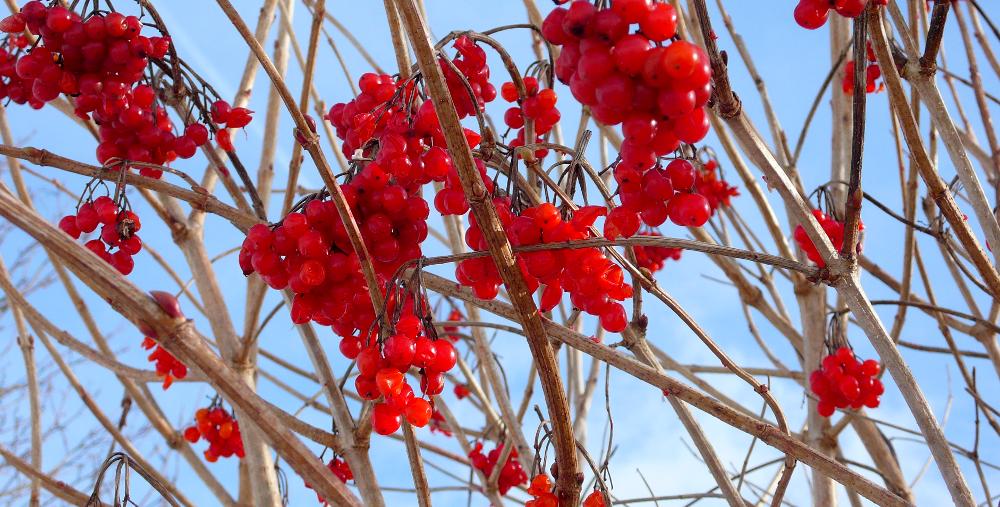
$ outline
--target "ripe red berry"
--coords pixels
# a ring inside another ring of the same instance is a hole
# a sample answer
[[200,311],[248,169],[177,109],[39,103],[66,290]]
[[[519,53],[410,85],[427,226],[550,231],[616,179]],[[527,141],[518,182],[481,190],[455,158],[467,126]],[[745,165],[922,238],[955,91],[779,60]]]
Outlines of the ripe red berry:
[[223,100],[218,100],[212,104],[210,113],[213,122],[217,124],[225,124],[229,121],[232,108],[229,103]]
[[58,225],[59,228],[75,239],[79,239],[81,232],[78,226],[76,217],[72,215],[64,216],[59,222]]
[[431,405],[428,401],[421,398],[414,398],[406,405],[405,412],[406,420],[412,425],[418,427],[425,427],[431,418],[433,410]]
[[650,0],[617,0],[612,3],[611,9],[624,19],[627,23],[640,23],[652,7]]
[[673,6],[667,3],[655,3],[639,23],[639,26],[645,36],[654,41],[659,42],[669,39],[675,35],[677,26],[677,15]]
[[669,217],[672,222],[678,225],[690,227],[700,227],[707,222],[711,214],[711,212],[708,201],[705,197],[699,194],[689,193],[678,193],[671,200],[668,206]]
[[191,443],[196,443],[199,439],[201,435],[197,427],[192,426],[185,429],[183,434],[185,439],[186,440]]
[[401,416],[400,412],[396,410],[388,404],[384,403],[376,403],[373,408],[372,415],[372,427],[375,432],[381,435],[389,435],[398,430],[401,424]]
[[15,13],[0,20],[0,31],[7,33],[18,33],[24,31],[26,27],[25,19],[21,13]]
[[794,10],[794,18],[797,23],[804,28],[812,30],[818,29],[824,25],[828,17],[830,6],[828,0],[799,0],[799,2]]

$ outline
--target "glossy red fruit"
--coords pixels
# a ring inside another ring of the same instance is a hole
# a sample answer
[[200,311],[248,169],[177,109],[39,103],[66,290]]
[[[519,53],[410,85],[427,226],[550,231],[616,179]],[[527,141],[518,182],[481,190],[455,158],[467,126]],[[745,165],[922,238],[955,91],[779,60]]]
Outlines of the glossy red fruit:
[[457,353],[455,348],[452,343],[446,340],[437,340],[433,342],[434,348],[434,355],[433,359],[426,367],[428,370],[436,372],[446,372],[451,370],[457,363]]
[[707,222],[711,214],[711,212],[708,200],[702,195],[690,193],[678,193],[671,200],[668,206],[669,217],[672,222],[678,225],[689,227],[700,227]]
[[606,331],[614,333],[623,331],[627,326],[627,316],[623,306],[616,303],[607,305],[609,306],[600,314],[600,321],[602,326]]
[[584,500],[581,507],[606,507],[606,503],[604,495],[600,491],[596,490],[588,495]]
[[18,33],[24,31],[26,27],[25,19],[21,13],[15,13],[0,20],[0,31],[7,33]]
[[182,309],[181,311],[179,300],[172,294],[165,291],[153,290],[155,291],[150,291],[150,294],[159,307],[172,318],[178,319],[185,318]]
[[229,103],[223,100],[218,100],[212,104],[210,114],[213,122],[220,124],[226,124],[229,120],[232,109]]
[[372,427],[375,432],[381,435],[389,435],[397,431],[401,425],[401,413],[386,403],[378,403],[374,405],[372,415]]
[[631,34],[623,37],[616,42],[612,50],[612,57],[618,69],[624,73],[630,75],[636,75],[642,72],[647,60],[647,56],[652,48],[649,39],[639,34]]
[[433,412],[431,404],[427,400],[420,398],[414,398],[407,404],[404,412],[407,421],[412,425],[418,427],[425,427],[430,420]]
[[364,348],[358,355],[356,360],[359,373],[364,376],[373,377],[383,368],[384,362],[377,347],[373,345]]
[[99,222],[99,217],[97,213],[94,209],[91,203],[85,203],[78,209],[76,217],[76,224],[79,230],[84,233],[89,233],[95,230]]
[[68,215],[59,220],[58,227],[76,240],[81,236],[81,232],[78,226],[76,217],[72,215]]
[[375,380],[379,392],[384,396],[388,397],[397,394],[400,390],[404,380],[403,374],[397,368],[383,368],[376,373]]
[[436,348],[433,341],[425,337],[420,337],[415,340],[415,345],[413,361],[413,365],[419,368],[425,368],[429,366],[435,358],[436,352]]
[[652,6],[651,0],[617,0],[612,3],[611,9],[624,19],[627,23],[640,23],[647,14]]
[[660,42],[669,39],[675,35],[677,26],[677,15],[673,6],[667,3],[655,3],[639,23],[639,27],[643,34],[653,41]]
[[387,361],[394,367],[402,369],[408,368],[413,362],[416,351],[416,341],[402,333],[398,333],[389,337],[385,342],[383,348],[383,353]]
[[73,24],[73,15],[69,10],[61,6],[57,6],[49,8],[45,23],[47,28],[53,32],[58,33],[66,32]]
[[692,163],[684,159],[675,159],[666,166],[666,174],[669,178],[673,188],[679,191],[689,190],[694,186],[696,177],[695,169]]
[[590,23],[597,11],[596,7],[588,1],[574,1],[567,10],[562,22],[562,27],[566,34],[581,38],[587,35]]
[[201,435],[197,427],[192,426],[185,429],[183,435],[186,440],[191,443],[195,443],[199,440]]
[[436,396],[442,394],[444,387],[444,379],[443,374],[434,372],[425,372],[421,377],[420,387],[424,394],[428,396]]
[[362,349],[362,344],[359,338],[354,336],[348,336],[341,339],[339,346],[341,353],[348,359],[353,359],[357,358]]
[[355,381],[355,387],[360,397],[365,400],[373,400],[378,399],[381,394],[376,383],[373,378],[362,376],[358,376]]
[[703,56],[702,50],[693,44],[685,41],[676,41],[666,48],[663,58],[663,62],[670,77],[676,79],[684,79],[690,76],[694,72],[696,67],[701,63]]
[[826,23],[829,13],[830,5],[828,0],[800,0],[794,11],[794,18],[797,23],[804,28],[812,30],[818,29]]

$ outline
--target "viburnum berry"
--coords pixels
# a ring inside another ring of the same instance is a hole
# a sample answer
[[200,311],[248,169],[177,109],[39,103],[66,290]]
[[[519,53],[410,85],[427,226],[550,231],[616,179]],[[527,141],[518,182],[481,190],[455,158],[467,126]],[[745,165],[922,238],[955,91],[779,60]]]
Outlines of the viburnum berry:
[[[659,246],[647,245],[634,245],[633,249],[636,259],[636,266],[649,270],[652,274],[664,268],[664,263],[667,259],[680,260],[683,251],[682,249]],[[661,237],[659,233],[654,231],[640,232],[638,236]]]
[[399,429],[402,420],[401,413],[392,406],[386,403],[377,403],[373,406],[372,417],[372,426],[375,432],[381,435],[388,435],[393,433]]
[[[878,80],[881,76],[881,70],[877,63],[869,63],[865,69],[865,93],[878,93],[884,89],[884,83],[878,83]],[[850,61],[845,65],[842,85],[842,89],[845,94],[850,95],[854,94],[854,83],[855,61]]]
[[[164,349],[153,339],[149,337],[145,337],[142,343],[142,347],[147,350],[153,350],[147,359],[155,364],[155,369],[157,376],[163,379],[162,385],[164,390],[168,389],[171,385],[174,379],[184,379],[187,374],[187,367],[168,351]],[[184,436],[187,437],[187,431]]]
[[[346,483],[354,479],[352,470],[347,462],[341,458],[336,456],[327,463],[327,467],[341,482]],[[320,504],[327,507],[329,504],[322,496],[317,493],[317,499]],[[312,486],[307,482],[305,482],[305,487],[312,490]]]
[[135,267],[133,257],[142,249],[142,243],[137,234],[141,227],[140,219],[134,212],[127,210],[127,202],[123,200],[121,205],[106,196],[101,196],[93,200],[88,199],[79,206],[76,214],[63,217],[59,222],[59,228],[75,239],[79,239],[82,234],[94,232],[100,226],[98,238],[88,241],[85,246],[114,267],[123,275],[129,275]]
[[[499,494],[504,495],[512,488],[524,484],[529,479],[517,458],[518,454],[516,449],[512,449],[499,474],[497,483]],[[503,450],[503,445],[498,446],[487,454],[482,454],[483,442],[476,442],[469,456],[472,466],[481,471],[485,476],[490,476],[497,465]]]
[[[794,18],[797,23],[804,28],[812,30],[822,27],[826,22],[831,10],[846,18],[855,18],[864,12],[869,0],[800,0],[794,11]],[[888,0],[872,0],[875,5],[883,6],[887,5]]]
[[221,457],[244,457],[244,450],[238,422],[233,415],[217,401],[207,407],[197,410],[195,414],[195,424],[185,429],[184,438],[193,444],[202,439],[209,443],[209,448],[204,451],[205,459],[210,462],[215,462]]
[[878,361],[870,359],[860,362],[849,347],[840,347],[834,352],[823,358],[819,369],[813,371],[809,378],[811,391],[820,399],[817,408],[818,413],[825,417],[831,416],[836,409],[859,409],[863,406],[876,409],[880,403],[880,397],[884,392],[884,386],[877,377],[880,369]]
[[554,507],[558,506],[558,498],[554,493],[554,486],[551,480],[547,474],[537,474],[531,481],[527,491],[533,498],[525,503],[526,507]]
[[[839,251],[843,245],[844,235],[844,223],[825,213],[820,210],[816,209],[812,211],[814,218],[817,220],[832,244],[834,250]],[[825,267],[825,263],[818,251],[815,245],[807,235],[802,225],[796,225],[793,236],[797,244],[806,254],[808,259],[814,262],[820,267]],[[858,224],[858,231],[864,230],[864,223],[859,219]],[[859,240],[855,248],[859,254],[862,248],[862,244]]]
[[668,206],[669,217],[672,222],[678,225],[690,227],[700,227],[707,222],[711,214],[711,210],[708,201],[704,196],[694,193],[678,193],[671,200]]
[[582,504],[582,507],[606,507],[606,502],[604,494],[598,490],[594,490],[585,498]]

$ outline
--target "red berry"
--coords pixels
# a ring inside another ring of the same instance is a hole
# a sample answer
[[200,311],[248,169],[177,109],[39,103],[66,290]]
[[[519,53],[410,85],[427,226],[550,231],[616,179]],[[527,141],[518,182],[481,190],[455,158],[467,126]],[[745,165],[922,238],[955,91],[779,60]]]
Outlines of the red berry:
[[671,200],[668,206],[669,217],[672,222],[678,225],[690,227],[700,227],[707,222],[711,214],[708,200],[702,195],[690,193],[678,193]]
[[675,35],[677,26],[677,15],[675,9],[670,4],[664,3],[655,3],[644,18],[638,23],[644,35],[653,41],[660,42],[669,39]]
[[225,124],[229,121],[232,108],[229,103],[223,100],[218,100],[211,105],[211,120],[217,124]]
[[79,239],[81,232],[77,224],[77,218],[73,215],[69,215],[62,218],[58,223],[58,227],[75,239]]
[[406,405],[405,412],[406,420],[412,425],[418,427],[424,427],[430,421],[433,410],[431,404],[427,401],[421,398],[414,398]]
[[388,404],[384,403],[376,403],[373,408],[372,415],[372,427],[375,432],[381,435],[388,435],[397,431],[401,424],[401,414]]
[[797,23],[804,28],[812,30],[818,29],[824,25],[828,17],[830,5],[828,0],[800,0],[794,11],[794,18]]

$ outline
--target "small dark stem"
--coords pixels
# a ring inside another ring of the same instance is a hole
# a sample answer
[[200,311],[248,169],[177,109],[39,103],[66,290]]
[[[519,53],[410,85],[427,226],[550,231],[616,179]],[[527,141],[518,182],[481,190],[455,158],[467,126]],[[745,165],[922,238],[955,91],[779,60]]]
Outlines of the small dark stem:
[[[849,186],[845,206],[846,213],[844,239],[840,255],[853,263],[855,259],[855,251],[858,239],[858,228],[863,197],[861,182],[861,176],[863,161],[867,93],[866,88],[866,69],[867,15],[861,15],[854,19],[853,50],[854,65],[853,86],[853,126]],[[874,12],[874,8],[870,6],[868,12]]]
[[921,73],[928,75],[933,74],[936,70],[936,58],[940,47],[949,10],[952,3],[950,0],[944,1],[939,0],[934,3],[933,10],[923,55],[920,60]]
[[696,0],[694,6],[701,32],[703,36],[706,51],[709,56],[711,64],[714,88],[713,96],[716,102],[717,111],[722,119],[729,119],[738,115],[742,109],[740,101],[733,92],[729,80],[727,66],[719,52],[716,42],[713,36],[714,32],[706,5],[703,0]]

